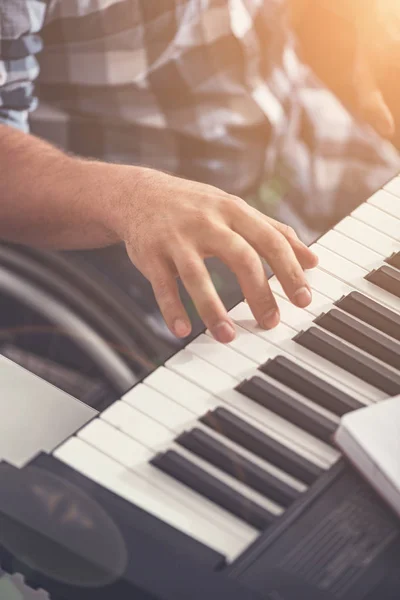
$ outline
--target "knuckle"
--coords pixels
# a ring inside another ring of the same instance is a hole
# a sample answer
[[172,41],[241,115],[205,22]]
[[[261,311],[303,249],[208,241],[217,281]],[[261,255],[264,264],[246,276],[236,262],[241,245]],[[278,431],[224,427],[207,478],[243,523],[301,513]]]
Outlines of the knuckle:
[[158,300],[163,301],[167,301],[173,299],[173,294],[171,288],[171,283],[168,278],[159,276],[157,277],[153,277],[151,281],[154,292]]
[[304,283],[305,279],[305,278],[302,271],[300,267],[298,268],[294,268],[287,271],[285,275],[286,279],[288,285],[294,288],[298,287]]
[[180,266],[179,271],[182,279],[186,281],[197,281],[201,277],[202,273],[202,269],[200,263],[195,259],[186,259]]
[[286,239],[281,235],[277,234],[270,237],[268,244],[267,251],[267,256],[268,260],[275,261],[279,260],[282,256],[284,254],[288,251],[288,243]]
[[250,276],[259,272],[259,262],[258,255],[249,248],[241,248],[237,253],[235,258],[238,268]]
[[242,212],[247,206],[245,201],[239,197],[227,194],[218,197],[219,209],[224,215],[228,214],[230,215],[234,213]]
[[282,228],[282,232],[285,237],[291,239],[297,239],[298,237],[296,231],[291,226],[284,224],[283,224]]

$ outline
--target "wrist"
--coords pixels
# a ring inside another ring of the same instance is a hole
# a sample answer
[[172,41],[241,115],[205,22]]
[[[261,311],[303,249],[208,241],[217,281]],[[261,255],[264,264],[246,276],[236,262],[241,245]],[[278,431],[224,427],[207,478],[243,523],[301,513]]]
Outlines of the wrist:
[[117,243],[126,240],[129,235],[129,231],[138,218],[137,212],[139,200],[144,198],[149,185],[149,180],[153,171],[142,167],[104,163],[93,161],[79,161],[87,192],[84,194],[86,206],[86,210],[90,216],[92,223],[96,225],[110,243]]

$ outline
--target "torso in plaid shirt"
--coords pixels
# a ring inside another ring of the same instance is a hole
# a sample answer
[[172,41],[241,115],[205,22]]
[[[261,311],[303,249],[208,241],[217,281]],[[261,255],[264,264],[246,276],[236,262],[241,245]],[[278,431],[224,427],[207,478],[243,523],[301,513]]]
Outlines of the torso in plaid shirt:
[[[0,0],[0,121],[25,128],[28,112],[36,106],[35,94],[39,99],[39,109],[30,118],[31,130],[73,152],[109,161],[147,165],[213,184],[238,195],[257,198],[259,208],[283,216],[288,209],[317,230],[343,215],[392,176],[398,166],[397,155],[369,129],[357,125],[330,93],[320,85],[298,59],[288,30],[284,0]],[[274,199],[284,197],[288,201],[273,207]],[[39,72],[39,84],[34,92],[32,86]]]

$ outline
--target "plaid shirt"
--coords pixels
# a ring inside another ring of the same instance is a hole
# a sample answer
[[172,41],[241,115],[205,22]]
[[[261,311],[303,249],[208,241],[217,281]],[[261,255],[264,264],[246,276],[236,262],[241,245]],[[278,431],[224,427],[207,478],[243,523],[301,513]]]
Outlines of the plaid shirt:
[[[232,193],[253,197],[258,208],[288,218],[305,222],[318,231],[345,215],[399,170],[398,155],[369,128],[356,123],[337,100],[319,83],[299,60],[287,23],[284,0],[0,0],[0,121],[38,134],[75,153],[114,162],[146,165],[216,185]],[[37,97],[41,104],[28,120],[28,115],[37,105]],[[286,203],[273,204],[284,196]],[[33,86],[40,72],[36,93]]]

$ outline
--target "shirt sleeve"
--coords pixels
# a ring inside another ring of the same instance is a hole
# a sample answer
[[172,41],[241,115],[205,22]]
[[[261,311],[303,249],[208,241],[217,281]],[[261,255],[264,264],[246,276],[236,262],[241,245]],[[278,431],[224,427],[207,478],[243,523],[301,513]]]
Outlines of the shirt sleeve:
[[39,67],[36,55],[42,50],[42,41],[39,34],[44,22],[46,10],[46,0],[0,0],[0,123],[13,126],[24,131],[29,130],[28,119],[29,112],[36,107],[37,101],[34,92],[34,84],[39,72]]

